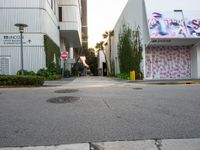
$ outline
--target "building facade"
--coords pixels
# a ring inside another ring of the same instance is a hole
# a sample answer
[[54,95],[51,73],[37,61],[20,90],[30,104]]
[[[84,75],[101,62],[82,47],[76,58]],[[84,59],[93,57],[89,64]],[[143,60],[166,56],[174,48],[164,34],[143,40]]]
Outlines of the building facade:
[[[39,69],[48,67],[49,58],[56,63],[61,64],[60,59],[60,51],[69,51],[69,57],[74,60],[74,55],[75,49],[80,49],[82,45],[82,26],[81,17],[82,13],[81,0],[14,0],[0,0],[0,11],[1,15],[0,18],[1,22],[0,27],[0,74],[15,74],[21,69],[20,58],[20,36],[18,28],[14,26],[17,23],[23,23],[28,25],[23,34],[23,51],[24,69],[27,70],[37,72]],[[51,50],[54,53],[50,53]]]
[[98,61],[98,76],[105,76],[105,73],[103,73],[108,71],[104,69],[106,69],[105,65],[106,63],[105,56],[103,50],[99,50],[97,55]]
[[122,28],[123,24],[125,24],[132,28],[133,30],[139,27],[140,31],[141,39],[143,50],[143,60],[141,64],[141,68],[144,74],[144,79],[183,79],[200,78],[200,16],[200,10],[198,9],[199,1],[195,0],[188,1],[184,0],[180,2],[176,2],[172,0],[169,0],[164,6],[162,0],[129,0],[116,25],[114,29],[115,34],[113,38],[112,47],[112,59],[115,63],[115,73],[120,73],[119,65],[117,45],[119,40],[118,38]]
[[82,23],[82,44],[83,52],[85,53],[87,51],[88,47],[88,31],[87,16],[87,0],[82,0],[82,19],[81,17]]

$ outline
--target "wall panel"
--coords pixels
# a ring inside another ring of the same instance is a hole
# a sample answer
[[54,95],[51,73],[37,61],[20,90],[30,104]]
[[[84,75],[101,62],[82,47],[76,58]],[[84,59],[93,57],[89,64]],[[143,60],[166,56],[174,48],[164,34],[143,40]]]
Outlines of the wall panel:
[[[31,71],[31,70],[36,72],[37,71],[41,68],[43,68],[46,66],[45,59],[46,61],[45,56],[44,47],[24,47],[23,51],[24,53],[24,69],[27,70]],[[21,51],[20,47],[0,47],[0,57],[10,57],[11,69],[11,74],[16,74],[19,69],[20,71],[21,67]]]

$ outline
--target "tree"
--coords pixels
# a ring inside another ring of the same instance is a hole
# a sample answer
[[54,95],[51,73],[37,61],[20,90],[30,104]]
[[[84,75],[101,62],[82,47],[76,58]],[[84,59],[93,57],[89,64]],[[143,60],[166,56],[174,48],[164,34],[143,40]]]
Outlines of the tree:
[[103,38],[109,42],[106,42],[103,44],[108,45],[109,43],[109,64],[110,68],[108,69],[109,73],[112,73],[113,68],[112,70],[112,65],[111,61],[112,63],[111,58],[111,39],[114,35],[114,30],[110,31],[105,31],[105,33],[103,33]]
[[89,66],[90,69],[93,74],[93,75],[97,76],[98,74],[98,60],[96,56],[95,55],[95,50],[91,48],[89,48],[86,54],[86,62]]
[[[96,46],[95,47],[97,51],[102,51],[104,55],[106,63],[107,64],[108,60],[106,54],[105,55],[104,45],[104,41],[103,41],[96,43]],[[107,68],[106,68],[107,70],[109,69]],[[106,65],[106,66],[107,66],[108,65]]]
[[142,58],[142,48],[140,38],[139,28],[135,29],[137,30],[132,30],[131,28],[126,25],[123,25],[122,32],[119,36],[118,51],[120,68],[120,72],[123,73],[128,73],[133,70],[137,73],[136,74],[141,73],[140,67],[140,65]]

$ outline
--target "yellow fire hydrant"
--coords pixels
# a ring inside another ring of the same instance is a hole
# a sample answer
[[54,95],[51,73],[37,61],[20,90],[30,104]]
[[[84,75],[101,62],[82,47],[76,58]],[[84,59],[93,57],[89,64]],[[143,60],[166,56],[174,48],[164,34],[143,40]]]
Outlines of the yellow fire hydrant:
[[135,80],[135,71],[131,71],[130,74],[130,80]]

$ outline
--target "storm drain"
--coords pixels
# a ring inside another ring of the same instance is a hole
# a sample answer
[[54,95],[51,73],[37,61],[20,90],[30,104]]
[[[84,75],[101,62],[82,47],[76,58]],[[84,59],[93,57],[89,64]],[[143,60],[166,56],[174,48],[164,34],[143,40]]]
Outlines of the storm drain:
[[58,90],[54,92],[56,93],[74,93],[79,91],[76,89],[62,89],[64,90]]
[[46,101],[49,103],[61,104],[66,103],[73,103],[81,99],[80,98],[80,97],[66,96],[65,97],[61,97],[51,98]]
[[144,88],[133,88],[133,90],[142,90]]

